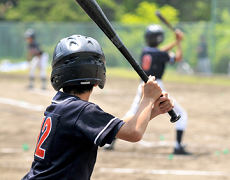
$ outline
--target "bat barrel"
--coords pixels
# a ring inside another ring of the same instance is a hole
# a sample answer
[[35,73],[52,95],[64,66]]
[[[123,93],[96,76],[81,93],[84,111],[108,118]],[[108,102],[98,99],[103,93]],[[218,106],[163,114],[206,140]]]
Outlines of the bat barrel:
[[144,71],[135,60],[133,57],[130,53],[125,46],[122,46],[119,48],[118,49],[128,61],[131,65],[133,68],[145,83],[148,81],[148,77],[146,73]]
[[167,27],[171,29],[173,31],[175,31],[175,28],[163,17],[159,10],[157,10],[156,13],[155,13],[158,18],[166,25],[167,25]]

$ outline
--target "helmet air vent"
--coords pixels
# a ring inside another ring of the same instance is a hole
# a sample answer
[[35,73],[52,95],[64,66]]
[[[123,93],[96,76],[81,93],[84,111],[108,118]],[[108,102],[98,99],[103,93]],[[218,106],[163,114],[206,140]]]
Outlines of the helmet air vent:
[[74,51],[78,50],[80,46],[76,43],[78,42],[72,41],[71,41],[70,40],[69,45],[70,50]]

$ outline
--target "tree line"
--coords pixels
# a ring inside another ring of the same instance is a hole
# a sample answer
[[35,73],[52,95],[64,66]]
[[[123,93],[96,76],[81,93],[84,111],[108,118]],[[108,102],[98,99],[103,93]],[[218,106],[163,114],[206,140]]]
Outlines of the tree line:
[[[175,19],[175,21],[192,21],[210,21],[211,15],[211,0],[194,0],[190,1],[180,0],[117,0],[96,0],[110,21],[124,22],[124,18],[131,17],[133,18],[139,16],[143,20],[148,21],[148,16],[152,16],[153,12],[147,11],[147,13],[145,8],[147,7],[142,4],[153,6],[159,9],[165,9],[166,13],[170,16],[175,16],[170,19]],[[89,17],[84,13],[75,0],[19,0],[0,0],[0,21],[36,21],[69,22],[74,21],[85,22],[90,21]],[[144,11],[147,14],[143,14]]]

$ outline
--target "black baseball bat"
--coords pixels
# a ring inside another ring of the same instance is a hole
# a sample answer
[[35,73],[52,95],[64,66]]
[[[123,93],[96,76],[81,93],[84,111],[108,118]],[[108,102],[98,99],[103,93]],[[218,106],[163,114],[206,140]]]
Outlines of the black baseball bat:
[[158,9],[156,12],[156,16],[166,25],[167,25],[168,28],[175,32],[175,28],[165,19],[165,16],[164,18]]
[[[118,35],[115,31],[111,24],[103,12],[100,7],[95,0],[76,0],[77,2],[88,15],[98,26],[105,34],[110,40],[118,49],[128,61],[141,78],[145,83],[148,81],[148,76],[135,60],[122,41]],[[171,117],[170,121],[173,123],[180,119],[180,115],[178,115],[172,110],[168,112]]]

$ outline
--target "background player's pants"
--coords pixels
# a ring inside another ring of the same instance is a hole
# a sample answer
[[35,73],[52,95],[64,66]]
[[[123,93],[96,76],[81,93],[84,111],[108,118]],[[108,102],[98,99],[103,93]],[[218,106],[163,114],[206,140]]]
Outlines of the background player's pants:
[[211,65],[210,60],[207,56],[206,58],[199,58],[198,60],[198,64],[199,72],[204,75],[212,75]]
[[44,52],[41,56],[42,57],[34,56],[30,63],[30,72],[29,70],[30,85],[28,86],[33,87],[34,80],[35,76],[36,69],[39,68],[40,70],[40,75],[39,73],[40,78],[42,81],[42,88],[44,88],[45,90],[46,84],[46,68],[48,64],[49,58],[49,57],[48,53]]
[[[176,130],[180,130],[182,131],[186,129],[187,123],[188,118],[187,113],[181,106],[180,104],[176,102],[176,100],[172,98],[174,102],[174,110],[176,113],[181,115],[180,121],[179,119],[175,124],[176,128]],[[141,86],[142,82],[138,87],[136,94],[130,109],[129,110],[125,115],[125,117],[127,117],[133,115],[137,112],[142,95],[142,93]],[[158,85],[161,87],[162,91],[165,91],[164,86],[162,80],[158,79],[157,78]]]

